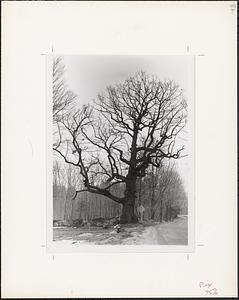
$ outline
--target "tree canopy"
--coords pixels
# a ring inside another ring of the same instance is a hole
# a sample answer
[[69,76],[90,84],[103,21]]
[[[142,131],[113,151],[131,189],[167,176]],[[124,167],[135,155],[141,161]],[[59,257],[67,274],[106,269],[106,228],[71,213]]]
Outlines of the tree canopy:
[[[184,146],[177,146],[177,138],[185,126],[187,119],[186,103],[181,88],[171,80],[162,81],[141,71],[134,76],[129,78],[122,83],[107,87],[106,91],[98,96],[93,104],[83,105],[81,109],[73,111],[56,121],[58,137],[54,144],[54,150],[63,158],[65,162],[79,168],[84,184],[84,188],[75,193],[86,191],[103,195],[123,205],[135,197],[137,178],[145,176],[149,166],[160,167],[164,159],[178,159],[183,155]],[[111,192],[111,187],[116,184],[125,184],[125,195],[119,198]]]

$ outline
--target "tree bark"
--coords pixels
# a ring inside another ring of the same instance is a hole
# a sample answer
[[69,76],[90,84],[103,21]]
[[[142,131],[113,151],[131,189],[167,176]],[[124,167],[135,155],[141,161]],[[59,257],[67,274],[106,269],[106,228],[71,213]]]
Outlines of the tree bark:
[[128,176],[128,178],[126,182],[125,197],[124,202],[121,204],[123,205],[122,210],[122,214],[120,220],[121,223],[136,223],[138,222],[138,218],[135,213],[134,208],[135,208],[136,194],[136,181],[137,177],[132,175],[130,176]]
[[168,216],[168,210],[169,208],[167,204],[166,209],[166,221],[167,223],[169,219]]
[[163,205],[162,196],[160,195],[161,196],[160,203],[160,223],[162,223],[163,219]]
[[138,205],[140,206],[142,204],[141,201],[142,185],[142,179],[140,176],[139,181],[139,198]]
[[151,209],[151,219],[154,220],[155,218],[155,212],[153,206]]
[[154,221],[155,217],[155,190],[153,185],[152,189],[152,193],[151,204],[151,219],[153,219]]
[[156,175],[154,170],[154,166],[152,164],[152,171],[151,169],[152,174],[151,185],[152,183],[151,190],[152,188],[151,204],[151,219],[155,220],[155,208],[156,202],[155,198],[156,182]]

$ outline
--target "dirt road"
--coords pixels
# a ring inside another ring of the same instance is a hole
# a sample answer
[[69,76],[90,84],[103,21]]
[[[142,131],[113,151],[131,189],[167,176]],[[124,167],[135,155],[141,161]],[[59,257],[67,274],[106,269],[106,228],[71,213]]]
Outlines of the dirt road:
[[188,243],[188,235],[187,216],[180,216],[179,218],[172,222],[165,223],[154,226],[152,226],[146,229],[141,238],[137,243],[138,244],[145,244],[172,245],[187,245]]

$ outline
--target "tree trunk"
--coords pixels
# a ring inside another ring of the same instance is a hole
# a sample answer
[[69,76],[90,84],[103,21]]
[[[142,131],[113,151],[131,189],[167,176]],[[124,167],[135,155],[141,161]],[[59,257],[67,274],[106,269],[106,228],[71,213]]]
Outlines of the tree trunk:
[[161,195],[160,204],[160,223],[162,223],[163,219],[163,204],[162,197]]
[[124,224],[127,223],[137,223],[138,221],[138,219],[134,212],[134,205],[131,203],[127,203],[127,202],[123,204],[122,213],[120,220],[120,223]]
[[151,205],[151,219],[153,219],[154,221],[155,215],[155,191],[153,186],[152,190]]
[[134,223],[138,222],[138,219],[134,212],[136,196],[136,176],[128,176],[128,180],[126,181],[125,198],[124,202],[122,203],[123,207],[122,210],[122,214],[120,220],[121,223]]
[[140,176],[139,181],[139,191],[138,195],[139,193],[138,198],[139,199],[138,203],[139,207],[142,203],[141,202],[141,197],[142,187],[141,189],[142,185],[142,179]]
[[168,208],[169,208],[167,204],[166,209],[166,221],[167,223],[169,219],[168,218]]
[[151,219],[154,220],[155,218],[155,212],[153,207],[151,207]]
[[151,187],[152,191],[151,202],[151,219],[153,219],[154,221],[155,217],[155,207],[156,203],[155,198],[156,182],[154,181],[156,181],[154,169],[154,167],[152,164],[152,177],[151,182],[152,186]]

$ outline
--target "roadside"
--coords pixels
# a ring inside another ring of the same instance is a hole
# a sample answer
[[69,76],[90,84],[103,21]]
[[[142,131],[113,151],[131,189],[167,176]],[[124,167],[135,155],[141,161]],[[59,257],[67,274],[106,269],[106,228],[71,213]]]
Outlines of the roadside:
[[180,217],[171,222],[163,223],[148,221],[144,221],[137,224],[127,225],[122,225],[120,232],[111,228],[97,228],[99,227],[79,228],[59,227],[53,229],[53,235],[55,243],[72,244],[76,246],[82,244],[109,245],[181,245],[187,245],[187,216],[180,216]]

